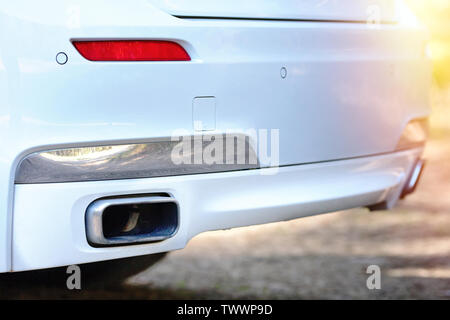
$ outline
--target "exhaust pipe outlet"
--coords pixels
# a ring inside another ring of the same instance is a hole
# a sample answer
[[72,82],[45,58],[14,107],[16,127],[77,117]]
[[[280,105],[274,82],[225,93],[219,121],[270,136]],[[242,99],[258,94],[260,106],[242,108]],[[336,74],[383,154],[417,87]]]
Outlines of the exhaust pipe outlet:
[[168,195],[166,196],[156,196],[135,197],[137,196],[99,199],[90,204],[87,209],[85,218],[87,239],[91,246],[97,247],[127,245],[162,241],[168,239],[174,236],[178,230],[179,226],[179,207],[177,201]]
[[407,196],[413,193],[416,189],[422,175],[425,165],[425,160],[421,159],[419,159],[415,164],[415,165],[408,178],[401,195],[400,198],[403,199]]

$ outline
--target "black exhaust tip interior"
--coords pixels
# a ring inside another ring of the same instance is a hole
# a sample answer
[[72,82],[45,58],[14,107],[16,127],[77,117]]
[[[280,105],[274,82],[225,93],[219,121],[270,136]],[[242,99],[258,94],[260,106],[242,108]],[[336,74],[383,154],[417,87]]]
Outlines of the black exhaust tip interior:
[[105,209],[102,217],[103,231],[105,239],[112,239],[124,237],[146,237],[163,238],[172,236],[177,231],[178,225],[178,207],[176,203],[172,202],[166,202],[162,203],[121,204],[117,205],[111,205]]

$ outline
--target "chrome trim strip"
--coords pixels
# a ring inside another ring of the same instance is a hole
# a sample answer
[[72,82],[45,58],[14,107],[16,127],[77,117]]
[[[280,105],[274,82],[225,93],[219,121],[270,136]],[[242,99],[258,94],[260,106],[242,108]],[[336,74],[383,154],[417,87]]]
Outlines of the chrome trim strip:
[[[70,182],[112,180],[142,178],[233,171],[260,168],[256,153],[249,142],[250,138],[244,135],[230,135],[236,138],[233,142],[235,146],[231,152],[226,152],[226,135],[221,134],[212,136],[218,139],[222,139],[224,160],[222,163],[204,164],[195,164],[195,160],[199,153],[195,148],[195,142],[191,143],[191,147],[182,158],[191,159],[189,163],[175,164],[172,157],[173,150],[181,141],[173,141],[169,138],[165,141],[134,144],[68,148],[33,153],[27,156],[20,162],[15,175],[15,184],[22,184]],[[207,146],[216,140],[203,139],[200,152],[204,151]],[[238,159],[245,159],[244,164],[238,164]],[[186,137],[194,140],[199,138],[199,136]],[[246,147],[242,149],[242,143]]]
[[[161,241],[171,238],[178,232],[180,222],[179,209],[179,205],[177,201],[171,197],[151,196],[146,197],[141,197],[119,198],[97,200],[93,202],[88,206],[85,219],[86,227],[86,234],[88,242],[93,245],[100,246],[106,246],[127,245],[141,243]],[[142,234],[134,236],[124,236],[112,238],[105,238],[103,231],[103,225],[102,220],[104,211],[109,207],[116,205],[139,204],[148,204],[151,203],[174,203],[177,208],[177,215],[178,225],[174,232],[166,236],[155,236]]]

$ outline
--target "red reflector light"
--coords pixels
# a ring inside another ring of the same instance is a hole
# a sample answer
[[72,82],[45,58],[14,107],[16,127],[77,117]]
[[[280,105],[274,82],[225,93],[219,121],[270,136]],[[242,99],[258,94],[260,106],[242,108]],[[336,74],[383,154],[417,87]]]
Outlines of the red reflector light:
[[110,41],[74,41],[73,43],[75,47],[84,58],[91,61],[190,61],[191,59],[185,49],[177,43],[169,41],[147,40],[114,40]]

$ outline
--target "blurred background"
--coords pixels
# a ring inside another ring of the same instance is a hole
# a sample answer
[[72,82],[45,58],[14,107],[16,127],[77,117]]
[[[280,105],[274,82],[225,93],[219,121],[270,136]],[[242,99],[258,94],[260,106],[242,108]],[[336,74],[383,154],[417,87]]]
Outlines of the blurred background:
[[[223,299],[241,298],[298,299],[416,299],[450,299],[450,0],[406,0],[421,22],[430,28],[431,38],[428,49],[433,61],[433,84],[430,97],[432,108],[430,140],[424,153],[429,163],[417,192],[404,200],[393,211],[372,213],[365,209],[358,209],[275,224],[203,234],[192,240],[184,250],[171,253],[155,266],[130,279],[125,286],[120,286],[72,292],[65,289],[65,278],[55,286],[34,281],[22,283],[15,281],[3,283],[0,298],[97,298],[130,299],[214,298]],[[367,275],[366,270],[369,265],[379,265],[382,272],[381,290],[369,291],[366,286]]]
[[444,137],[448,133],[450,126],[450,0],[406,0],[407,3],[421,22],[428,27],[431,37],[428,50],[433,62],[433,79],[434,81],[431,96],[433,112],[431,118],[431,132],[432,138]]

